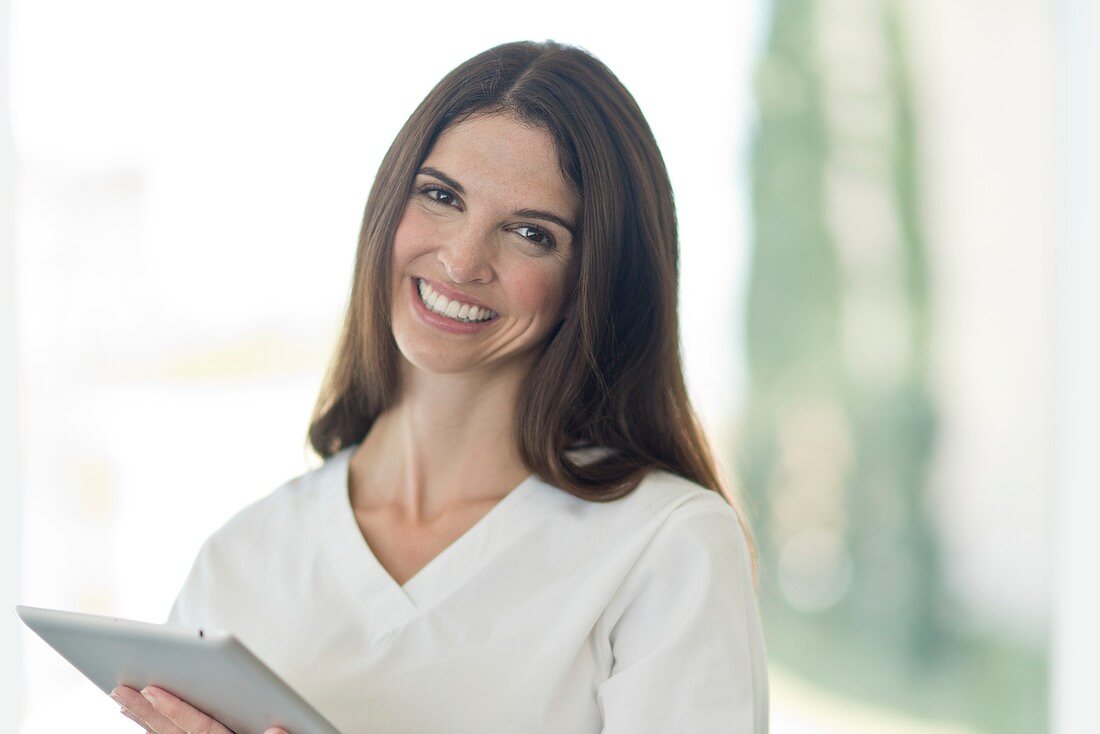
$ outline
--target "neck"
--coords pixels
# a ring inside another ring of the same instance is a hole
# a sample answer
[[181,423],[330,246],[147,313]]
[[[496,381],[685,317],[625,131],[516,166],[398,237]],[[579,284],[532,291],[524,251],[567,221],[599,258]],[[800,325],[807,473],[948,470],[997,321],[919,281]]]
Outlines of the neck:
[[489,376],[473,373],[451,374],[430,374],[405,363],[402,378],[402,397],[396,405],[378,417],[352,459],[352,505],[362,511],[386,509],[413,524],[426,523],[464,505],[498,500],[530,474],[520,458],[515,438],[515,405],[525,371],[517,369]]

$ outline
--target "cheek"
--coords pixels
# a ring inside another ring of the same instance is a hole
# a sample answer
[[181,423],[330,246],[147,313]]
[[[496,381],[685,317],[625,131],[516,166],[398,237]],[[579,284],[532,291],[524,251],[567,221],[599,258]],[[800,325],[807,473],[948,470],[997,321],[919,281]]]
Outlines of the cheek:
[[394,232],[394,240],[393,261],[399,268],[394,271],[395,275],[401,275],[398,271],[400,266],[415,258],[416,254],[414,250],[417,242],[422,241],[421,233],[418,226],[417,218],[413,215],[408,206],[405,210],[397,224],[397,228]]
[[398,278],[403,277],[402,268],[425,252],[430,249],[431,233],[423,217],[418,216],[413,206],[407,205],[397,226],[394,236],[392,252],[392,260],[394,267],[394,276]]
[[565,294],[565,272],[558,269],[548,269],[546,270],[530,270],[515,274],[509,281],[513,286],[510,300],[523,311],[548,318],[555,318],[561,309]]

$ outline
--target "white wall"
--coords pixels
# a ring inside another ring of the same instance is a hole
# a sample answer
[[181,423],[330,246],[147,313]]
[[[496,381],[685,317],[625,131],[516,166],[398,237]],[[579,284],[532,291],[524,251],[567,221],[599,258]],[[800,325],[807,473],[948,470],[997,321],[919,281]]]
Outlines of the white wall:
[[923,228],[929,256],[932,305],[933,375],[939,431],[929,490],[943,541],[947,577],[973,625],[1045,644],[1049,620],[1052,502],[1054,483],[1054,348],[1057,238],[1054,30],[1049,0],[1018,0],[993,5],[952,0],[911,0],[905,3],[915,97]]
[[16,731],[22,715],[23,693],[21,637],[14,610],[20,587],[22,533],[21,510],[22,482],[20,436],[19,373],[17,355],[14,228],[16,163],[10,125],[9,102],[10,57],[9,30],[10,7],[8,0],[0,0],[0,620],[4,620],[0,627],[0,731]]
[[1100,731],[1100,712],[1095,703],[1095,665],[1100,656],[1100,486],[1100,465],[1097,461],[1097,421],[1100,417],[1100,298],[1100,218],[1096,210],[1100,181],[1100,11],[1094,0],[1061,0],[1057,8],[1059,84],[1059,157],[1061,223],[1059,269],[1061,283],[1059,305],[1057,383],[1058,494],[1057,553],[1052,655],[1052,703],[1055,734]]

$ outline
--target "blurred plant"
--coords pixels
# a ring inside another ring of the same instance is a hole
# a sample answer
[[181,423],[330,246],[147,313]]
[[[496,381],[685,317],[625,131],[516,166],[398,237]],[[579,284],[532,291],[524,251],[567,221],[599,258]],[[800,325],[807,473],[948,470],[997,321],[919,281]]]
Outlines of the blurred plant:
[[[892,0],[773,0],[770,33],[755,76],[759,118],[753,146],[754,249],[748,293],[746,334],[750,385],[736,461],[743,475],[761,549],[761,594],[771,658],[836,689],[938,716],[952,716],[1001,731],[1037,732],[1043,716],[989,702],[1012,691],[988,689],[988,680],[959,678],[983,670],[975,662],[989,651],[989,644],[962,640],[944,581],[934,525],[924,495],[937,424],[929,387],[929,289],[918,211],[914,129],[897,6]],[[1031,684],[1043,678],[1036,666],[996,647],[994,655]]]

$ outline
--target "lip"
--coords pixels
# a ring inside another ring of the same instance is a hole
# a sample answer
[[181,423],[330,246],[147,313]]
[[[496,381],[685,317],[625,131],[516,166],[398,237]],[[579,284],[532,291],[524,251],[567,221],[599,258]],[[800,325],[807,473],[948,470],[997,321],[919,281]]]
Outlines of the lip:
[[[472,334],[492,327],[500,319],[499,315],[487,321],[463,323],[436,313],[427,308],[420,297],[416,277],[410,277],[410,295],[413,302],[413,308],[423,321],[441,330],[456,334]],[[441,290],[444,295],[448,294]]]
[[424,280],[432,289],[446,297],[449,300],[455,300],[495,312],[497,310],[461,292],[445,286],[422,276],[413,276],[414,287],[417,279]]

